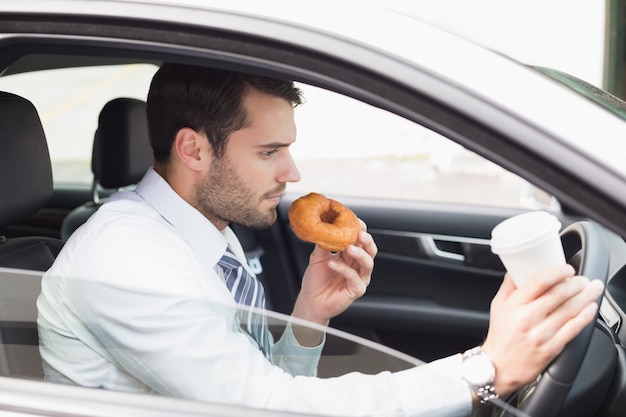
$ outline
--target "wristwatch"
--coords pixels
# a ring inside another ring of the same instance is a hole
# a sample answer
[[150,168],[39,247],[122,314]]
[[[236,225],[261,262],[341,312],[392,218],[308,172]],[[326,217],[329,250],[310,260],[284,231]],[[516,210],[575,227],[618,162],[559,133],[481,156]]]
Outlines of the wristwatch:
[[479,399],[481,404],[485,403],[489,400],[499,398],[495,391],[495,367],[490,357],[479,346],[463,352],[462,359],[462,377],[467,382],[474,393]]

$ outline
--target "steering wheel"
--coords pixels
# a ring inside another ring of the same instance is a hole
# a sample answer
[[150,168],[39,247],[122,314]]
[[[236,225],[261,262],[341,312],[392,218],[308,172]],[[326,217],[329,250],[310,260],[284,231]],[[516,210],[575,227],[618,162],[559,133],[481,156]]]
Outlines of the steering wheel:
[[[542,373],[534,389],[519,406],[520,410],[532,416],[552,417],[557,415],[563,406],[567,395],[581,367],[584,358],[587,352],[595,326],[595,319],[583,329],[579,335],[575,337]],[[578,274],[603,281],[606,287],[610,257],[608,242],[602,229],[596,224],[585,221],[572,224],[561,232],[561,237],[568,262],[576,268]],[[603,296],[600,296],[596,302],[600,305]]]

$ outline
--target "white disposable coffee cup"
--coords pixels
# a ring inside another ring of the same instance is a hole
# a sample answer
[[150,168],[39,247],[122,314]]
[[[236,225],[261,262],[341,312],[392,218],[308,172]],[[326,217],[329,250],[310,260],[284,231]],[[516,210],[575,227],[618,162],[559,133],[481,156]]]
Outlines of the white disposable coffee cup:
[[533,211],[509,218],[496,226],[492,231],[491,246],[492,252],[498,255],[517,286],[521,286],[536,272],[540,269],[550,266],[565,264],[566,262],[559,232],[561,224],[555,216],[543,211]]

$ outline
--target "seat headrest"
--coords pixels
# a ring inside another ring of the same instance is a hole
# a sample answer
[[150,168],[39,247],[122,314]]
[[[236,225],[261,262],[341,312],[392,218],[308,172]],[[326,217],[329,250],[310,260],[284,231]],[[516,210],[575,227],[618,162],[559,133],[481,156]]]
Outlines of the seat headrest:
[[25,219],[39,210],[49,201],[52,195],[53,187],[51,163],[47,143],[40,119],[37,111],[30,101],[22,97],[6,92],[0,92],[0,227],[4,227]]
[[152,166],[152,151],[149,141],[146,114],[146,103],[140,100],[128,98],[118,98],[108,102],[100,112],[97,128],[94,139],[92,162],[92,170],[96,180],[102,187],[112,189],[123,187],[137,183],[143,176],[148,168]]

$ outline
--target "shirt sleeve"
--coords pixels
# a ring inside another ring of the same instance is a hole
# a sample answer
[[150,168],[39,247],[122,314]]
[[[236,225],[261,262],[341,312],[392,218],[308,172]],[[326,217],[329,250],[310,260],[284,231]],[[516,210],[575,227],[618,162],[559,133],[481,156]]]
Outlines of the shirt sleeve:
[[325,341],[325,335],[323,340],[317,347],[304,347],[298,343],[293,333],[291,322],[288,322],[279,341],[275,343],[272,349],[272,357],[273,363],[293,376],[316,376],[319,362]]
[[[293,333],[290,320],[286,325],[284,330],[280,338],[272,347],[272,363],[294,376],[317,376],[317,370],[323,347],[324,341],[316,347],[304,347],[298,343]],[[250,275],[255,275],[248,265],[244,250],[235,234],[230,227],[226,227],[222,232],[230,248]]]

